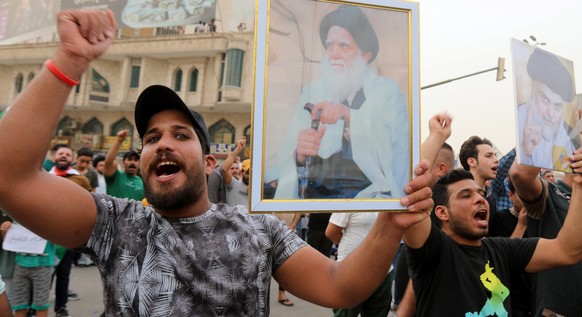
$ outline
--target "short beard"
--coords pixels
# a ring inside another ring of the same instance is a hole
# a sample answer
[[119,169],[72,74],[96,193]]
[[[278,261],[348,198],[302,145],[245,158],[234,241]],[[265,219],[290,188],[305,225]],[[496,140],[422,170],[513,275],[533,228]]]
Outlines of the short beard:
[[462,222],[452,220],[454,221],[449,221],[449,225],[451,229],[452,232],[461,237],[471,240],[478,240],[486,236],[488,232],[487,233],[487,229],[484,233],[478,233],[472,232]]
[[69,162],[64,163],[62,162],[58,162],[58,160],[55,164],[56,168],[59,170],[64,171],[68,169],[71,165],[73,163]]
[[369,66],[365,60],[360,54],[346,66],[343,72],[338,72],[334,70],[328,57],[324,56],[322,63],[322,78],[329,88],[330,89],[332,101],[341,102],[348,99],[347,98],[351,95],[355,94],[363,85],[366,75],[369,70]]
[[144,194],[149,204],[153,205],[156,208],[163,210],[169,210],[178,209],[196,202],[202,196],[204,187],[206,182],[206,178],[204,173],[198,173],[193,170],[186,173],[186,181],[183,186],[176,189],[171,189],[171,184],[161,184],[157,193],[148,182],[144,182]]

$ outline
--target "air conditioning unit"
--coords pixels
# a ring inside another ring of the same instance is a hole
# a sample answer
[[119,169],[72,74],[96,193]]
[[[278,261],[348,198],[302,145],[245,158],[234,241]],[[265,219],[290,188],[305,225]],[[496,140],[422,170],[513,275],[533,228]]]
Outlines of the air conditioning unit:
[[73,130],[77,129],[78,125],[79,124],[75,121],[67,121],[66,124],[66,128],[69,129],[73,129]]

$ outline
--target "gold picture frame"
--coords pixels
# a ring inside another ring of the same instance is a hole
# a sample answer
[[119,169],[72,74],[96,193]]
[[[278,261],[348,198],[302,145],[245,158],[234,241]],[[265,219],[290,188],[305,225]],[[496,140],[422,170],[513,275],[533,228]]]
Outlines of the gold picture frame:
[[258,0],[255,30],[255,65],[251,172],[250,211],[258,213],[275,212],[390,211],[402,210],[399,200],[403,195],[404,185],[412,179],[413,164],[419,161],[420,144],[418,3],[407,1],[328,1],[306,0],[283,1]]

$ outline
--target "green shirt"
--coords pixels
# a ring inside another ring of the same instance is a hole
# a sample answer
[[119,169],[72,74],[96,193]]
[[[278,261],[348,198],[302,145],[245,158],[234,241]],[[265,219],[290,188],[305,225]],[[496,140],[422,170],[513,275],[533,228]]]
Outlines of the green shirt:
[[47,242],[46,246],[42,255],[25,255],[18,253],[16,255],[15,260],[18,265],[22,267],[43,267],[50,266],[48,267],[54,266],[55,250],[55,245],[48,241]]
[[45,159],[45,161],[43,163],[43,167],[46,171],[50,171],[55,165],[56,164],[49,159]]
[[107,194],[115,197],[133,199],[139,201],[144,198],[144,190],[143,181],[140,176],[130,176],[124,172],[116,171],[113,175],[105,177],[107,188]]

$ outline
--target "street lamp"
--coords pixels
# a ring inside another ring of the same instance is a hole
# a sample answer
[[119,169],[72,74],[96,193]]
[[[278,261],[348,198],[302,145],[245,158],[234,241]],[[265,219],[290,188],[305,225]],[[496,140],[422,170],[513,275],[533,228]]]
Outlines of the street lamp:
[[532,42],[531,44],[527,39],[523,39],[524,42],[533,45],[534,47],[540,45],[542,46],[547,44],[544,42],[538,42],[535,36],[531,35],[529,37]]
[[446,80],[442,81],[432,84],[424,86],[421,87],[421,90],[433,87],[452,82],[453,81],[458,80],[469,77],[488,72],[492,71],[496,71],[497,72],[496,76],[496,80],[499,81],[505,79],[504,75],[505,69],[504,67],[505,63],[505,59],[501,57],[499,57],[497,67],[495,67],[484,70],[466,75]]

